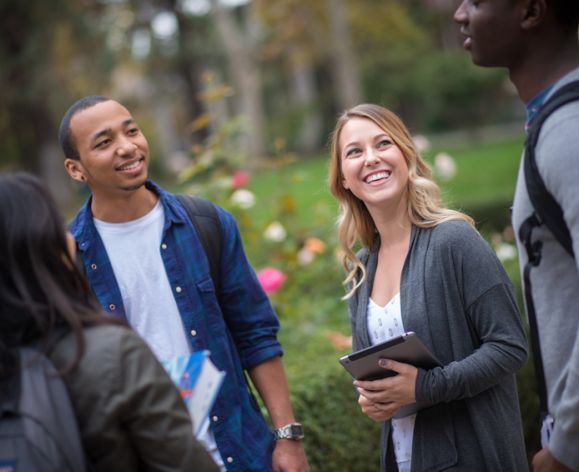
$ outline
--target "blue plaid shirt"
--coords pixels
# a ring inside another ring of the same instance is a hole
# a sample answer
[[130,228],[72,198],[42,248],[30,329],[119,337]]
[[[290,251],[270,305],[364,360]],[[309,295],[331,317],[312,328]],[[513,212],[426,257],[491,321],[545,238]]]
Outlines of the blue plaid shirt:
[[[145,186],[159,195],[164,209],[165,219],[160,250],[171,286],[182,290],[173,292],[184,326],[193,350],[208,349],[216,366],[227,374],[211,413],[211,426],[221,455],[228,471],[271,471],[271,456],[274,445],[272,434],[257,405],[249,393],[242,369],[249,369],[273,357],[282,355],[282,350],[276,336],[279,326],[276,315],[245,255],[237,226],[232,216],[217,206],[221,227],[220,295],[218,300],[211,276],[207,258],[193,225],[176,197],[149,181]],[[106,250],[94,224],[89,198],[69,226],[75,239],[93,290],[104,309],[115,316],[125,317],[121,293],[116,281]],[[159,438],[161,448],[163,438]]]

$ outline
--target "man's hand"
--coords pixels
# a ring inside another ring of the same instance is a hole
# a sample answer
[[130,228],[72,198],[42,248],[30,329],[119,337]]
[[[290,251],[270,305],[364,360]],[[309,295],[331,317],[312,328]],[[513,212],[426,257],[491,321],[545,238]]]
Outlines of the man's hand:
[[[249,372],[253,382],[257,389],[268,411],[273,427],[277,429],[282,426],[296,422],[290,403],[289,391],[282,363],[280,357],[275,357],[253,367]],[[285,439],[278,439],[276,443],[272,458],[274,472],[308,472],[309,468],[304,449],[300,441]]]
[[391,360],[380,360],[380,366],[387,370],[395,371],[398,375],[374,381],[355,381],[354,384],[357,388],[360,395],[358,402],[361,408],[363,413],[373,420],[378,422],[382,422],[387,420],[394,416],[399,409],[404,406],[415,402],[415,389],[417,373],[417,369],[413,366]]
[[303,446],[301,441],[286,439],[281,439],[276,441],[276,445],[274,450],[272,459],[274,472],[309,472],[309,467]]
[[557,460],[552,454],[548,448],[542,448],[533,458],[532,462],[533,472],[573,472],[572,470]]

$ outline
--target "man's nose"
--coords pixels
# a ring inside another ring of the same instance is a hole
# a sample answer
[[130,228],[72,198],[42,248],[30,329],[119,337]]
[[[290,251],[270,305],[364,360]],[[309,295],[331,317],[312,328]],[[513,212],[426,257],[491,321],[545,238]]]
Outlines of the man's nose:
[[467,19],[465,8],[465,1],[462,1],[456,10],[453,17],[454,21],[460,24],[464,23],[468,20]]
[[133,153],[137,147],[135,143],[134,143],[129,139],[125,137],[121,137],[123,138],[120,138],[119,143],[117,149],[117,153],[121,155],[125,155]]

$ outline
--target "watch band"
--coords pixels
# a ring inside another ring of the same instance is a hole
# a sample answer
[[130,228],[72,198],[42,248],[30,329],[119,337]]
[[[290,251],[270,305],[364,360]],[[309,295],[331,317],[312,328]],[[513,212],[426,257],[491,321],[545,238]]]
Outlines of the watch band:
[[274,437],[277,440],[281,439],[300,440],[304,438],[303,428],[300,423],[291,423],[273,431]]

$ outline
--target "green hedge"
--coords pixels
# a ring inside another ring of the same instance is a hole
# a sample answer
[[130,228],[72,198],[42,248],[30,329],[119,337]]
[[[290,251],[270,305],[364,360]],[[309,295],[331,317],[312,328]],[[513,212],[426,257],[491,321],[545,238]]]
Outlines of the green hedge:
[[334,367],[323,366],[320,370],[320,375],[306,379],[302,382],[292,386],[292,400],[296,417],[303,423],[306,435],[304,442],[312,472],[342,472],[346,471],[367,472],[374,472],[379,469],[380,425],[362,415],[357,402],[357,394],[347,373],[339,365]]

